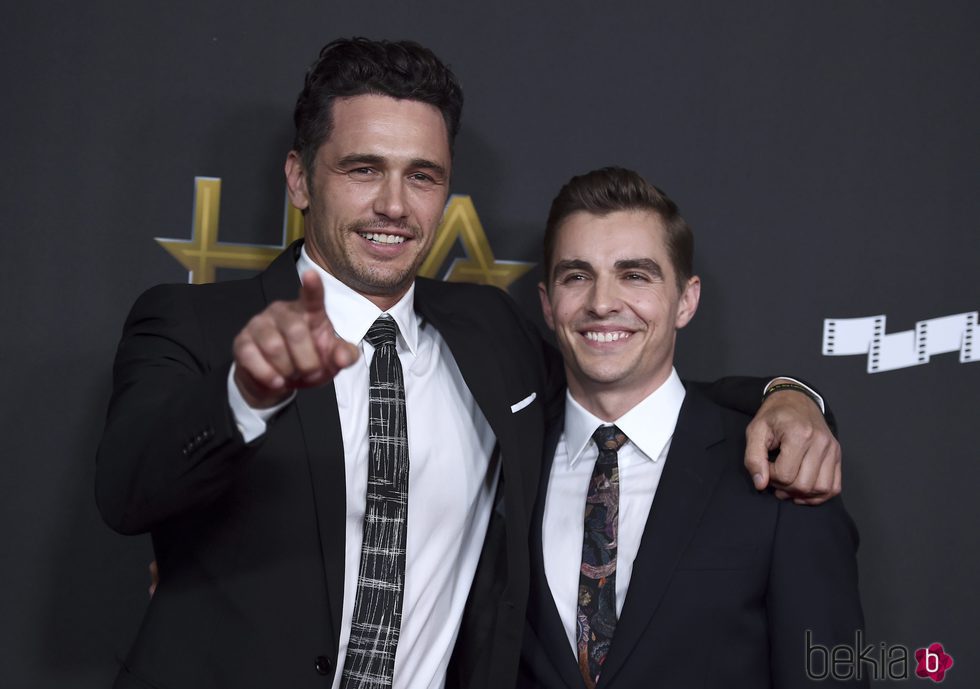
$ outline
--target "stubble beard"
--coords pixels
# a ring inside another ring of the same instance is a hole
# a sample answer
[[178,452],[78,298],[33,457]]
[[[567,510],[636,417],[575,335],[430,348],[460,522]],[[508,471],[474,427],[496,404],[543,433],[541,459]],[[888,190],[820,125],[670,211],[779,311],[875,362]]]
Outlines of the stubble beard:
[[363,240],[358,233],[396,229],[408,233],[411,239],[406,241],[419,242],[422,234],[420,228],[407,223],[384,220],[363,220],[350,223],[342,228],[341,260],[335,263],[337,272],[341,273],[334,276],[361,294],[376,296],[390,296],[405,292],[414,281],[416,272],[424,259],[424,255],[417,255],[405,269],[400,267],[401,258],[390,262],[367,258],[356,248],[357,243]]

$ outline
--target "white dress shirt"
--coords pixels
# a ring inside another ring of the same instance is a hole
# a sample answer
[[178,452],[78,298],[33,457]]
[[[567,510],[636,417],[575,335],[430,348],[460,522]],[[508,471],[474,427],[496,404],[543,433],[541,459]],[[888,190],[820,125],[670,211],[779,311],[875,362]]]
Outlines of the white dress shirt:
[[[576,616],[583,543],[585,502],[598,450],[591,436],[599,425],[610,425],[592,415],[567,393],[563,431],[556,449],[545,502],[542,537],[545,574],[573,653],[577,655],[576,636]],[[634,561],[665,463],[676,423],[686,390],[673,369],[668,379],[656,390],[615,422],[630,440],[618,450],[620,486],[616,581],[616,611],[619,618],[626,599]]]
[[[481,551],[495,496],[500,463],[491,457],[497,440],[467,386],[447,345],[435,328],[420,321],[414,310],[414,286],[388,313],[398,325],[397,350],[405,382],[410,471],[406,569],[401,629],[394,667],[394,689],[439,689],[444,686],[446,671]],[[369,368],[374,349],[363,338],[382,310],[312,262],[303,247],[297,271],[316,270],[324,283],[326,310],[338,335],[360,347],[361,358],[334,378],[343,440],[346,484],[346,524],[345,579],[340,643],[333,688],[340,686],[355,601],[367,490]],[[229,401],[243,435],[248,442],[265,432],[266,421],[291,399],[271,410],[250,410],[235,386],[229,373]]]

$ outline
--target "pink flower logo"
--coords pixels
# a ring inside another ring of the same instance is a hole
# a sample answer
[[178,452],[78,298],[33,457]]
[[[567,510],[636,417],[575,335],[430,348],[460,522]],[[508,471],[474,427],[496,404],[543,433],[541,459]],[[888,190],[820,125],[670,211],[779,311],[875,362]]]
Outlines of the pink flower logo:
[[918,662],[915,675],[922,678],[929,678],[935,682],[943,682],[946,671],[954,665],[952,656],[945,652],[941,643],[935,642],[925,648],[915,650],[914,656]]

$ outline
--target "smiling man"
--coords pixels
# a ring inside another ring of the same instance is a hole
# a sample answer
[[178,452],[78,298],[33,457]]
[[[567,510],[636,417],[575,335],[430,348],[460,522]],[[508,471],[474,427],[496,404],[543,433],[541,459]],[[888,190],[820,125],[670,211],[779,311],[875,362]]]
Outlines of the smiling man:
[[[115,364],[115,389],[98,458],[97,499],[106,521],[124,534],[151,531],[160,579],[141,629],[117,679],[116,687],[401,687],[471,686],[474,675],[491,687],[514,682],[520,636],[503,632],[522,629],[527,583],[526,517],[537,481],[548,388],[542,342],[503,291],[494,288],[414,279],[416,270],[431,246],[447,200],[463,94],[454,76],[430,51],[416,44],[351,39],[328,43],[308,72],[295,108],[296,138],[284,167],[290,201],[305,213],[306,241],[293,245],[255,279],[200,286],[160,286],[142,295],[130,313]],[[489,583],[466,621],[464,615],[478,563],[486,570]],[[486,538],[494,506],[514,517]]]
[[[210,285],[169,285],[152,288],[137,300],[126,323],[114,367],[114,391],[98,456],[96,498],[106,523],[122,533],[152,533],[160,583],[117,680],[116,687],[219,688],[508,687],[515,681],[529,581],[528,521],[538,486],[547,401],[560,389],[560,372],[538,334],[503,291],[487,286],[448,284],[414,277],[434,239],[449,192],[463,94],[452,72],[428,50],[414,43],[353,39],[330,42],[310,68],[295,107],[296,138],[284,165],[289,198],[305,215],[306,240],[292,245],[256,278]],[[816,407],[798,392],[779,392],[764,404],[757,429],[754,473],[766,482],[766,447],[783,444],[774,472],[784,486],[821,499],[834,491],[840,455]],[[762,384],[741,395],[756,408]]]
[[546,282],[539,287],[545,320],[554,331],[565,363],[567,391],[562,422],[555,425],[546,455],[550,480],[544,482],[532,532],[532,579],[521,686],[560,689],[607,687],[809,687],[804,660],[805,631],[829,644],[848,643],[863,623],[857,588],[856,532],[838,498],[820,507],[800,506],[757,491],[741,468],[748,417],[716,405],[681,381],[673,367],[676,332],[691,321],[700,300],[701,280],[692,272],[693,234],[671,200],[633,171],[610,167],[573,178],[553,201],[545,238]]

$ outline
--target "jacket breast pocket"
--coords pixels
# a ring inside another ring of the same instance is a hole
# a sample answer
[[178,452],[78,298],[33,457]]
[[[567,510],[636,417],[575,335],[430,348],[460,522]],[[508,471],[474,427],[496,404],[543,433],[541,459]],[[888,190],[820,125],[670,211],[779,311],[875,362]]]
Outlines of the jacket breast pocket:
[[510,408],[513,415],[529,407],[535,400],[537,396],[537,392],[532,392],[532,393],[511,405]]

